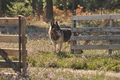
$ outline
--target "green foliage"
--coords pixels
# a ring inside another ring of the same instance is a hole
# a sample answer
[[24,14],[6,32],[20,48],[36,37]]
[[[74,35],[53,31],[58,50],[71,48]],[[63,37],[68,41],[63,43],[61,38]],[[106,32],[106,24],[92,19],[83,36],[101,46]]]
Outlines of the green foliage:
[[32,6],[28,5],[29,6],[25,6],[26,3],[24,2],[11,2],[11,5],[13,5],[11,8],[8,4],[7,6],[9,10],[8,13],[8,14],[13,16],[16,15],[21,15],[28,16],[32,14]]
[[[60,9],[63,9],[62,0],[53,0],[53,5]],[[68,2],[69,2],[69,1],[68,0]]]
[[[87,10],[92,11],[93,11],[97,10],[101,8],[115,10],[113,9],[120,8],[120,5],[119,0],[74,0],[74,6],[75,4],[74,9],[76,9],[78,4],[79,5],[80,5],[84,7],[83,10],[84,11],[89,11]],[[61,7],[60,3],[62,3],[62,1],[61,0],[57,1],[58,0],[53,0],[54,5],[61,9]],[[68,0],[67,3],[68,9],[72,9],[73,4],[72,0]]]

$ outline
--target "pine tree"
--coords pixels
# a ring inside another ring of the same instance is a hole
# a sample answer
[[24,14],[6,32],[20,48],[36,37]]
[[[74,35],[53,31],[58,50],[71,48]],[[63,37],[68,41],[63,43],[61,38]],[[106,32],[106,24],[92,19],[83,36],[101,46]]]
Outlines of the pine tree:
[[53,4],[52,0],[46,0],[46,18],[47,20],[45,21],[48,21],[52,19],[53,17]]

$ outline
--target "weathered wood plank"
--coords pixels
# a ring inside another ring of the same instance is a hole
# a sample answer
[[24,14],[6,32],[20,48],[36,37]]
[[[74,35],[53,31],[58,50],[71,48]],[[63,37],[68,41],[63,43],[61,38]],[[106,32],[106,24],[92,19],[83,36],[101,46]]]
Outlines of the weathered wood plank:
[[[73,21],[72,22],[72,28],[76,28],[76,20],[75,20]],[[77,42],[75,41],[71,41],[71,46],[76,45]],[[72,32],[72,36],[76,36],[76,32]],[[74,51],[75,50],[71,49],[71,53],[74,53]]]
[[104,20],[109,19],[120,19],[120,15],[119,14],[117,15],[83,15],[79,16],[81,15],[77,16],[72,16],[72,20],[95,20],[106,19]]
[[6,18],[2,17],[4,18],[0,18],[0,25],[18,25],[19,21],[18,23],[18,18],[12,18],[4,17]]
[[[1,49],[9,56],[19,56],[19,52],[18,49]],[[1,53],[0,52],[0,54],[1,54]]]
[[95,56],[93,57],[98,56],[102,57],[105,56],[116,56],[120,57],[120,54],[73,54],[77,57],[83,57],[83,56],[88,57],[92,57]]
[[[14,49],[10,48],[12,49],[8,48],[2,48],[3,51],[9,56],[19,56],[19,50],[18,49]],[[26,51],[27,53],[27,50]]]
[[22,16],[21,19],[21,35],[22,41],[21,39],[22,48],[22,52],[21,57],[22,55],[23,68],[23,72],[26,72],[27,67],[27,63],[26,59],[27,55],[26,46],[26,42],[25,38],[26,32],[26,27],[25,29],[26,25],[26,21],[25,17]]
[[[110,20],[109,24],[111,28],[113,25],[113,20]],[[109,54],[112,54],[112,50],[110,48],[108,51]],[[109,40],[109,44],[112,45],[112,40]],[[112,35],[112,32],[109,32],[109,35]]]
[[111,36],[109,35],[107,36],[71,36],[71,40],[74,40],[72,41],[77,40],[120,40],[120,36],[119,35],[115,36]]
[[[13,43],[18,43],[19,42],[19,38],[18,35],[0,35],[0,42],[4,42]],[[27,42],[27,37],[25,37],[25,42]]]
[[[22,48],[21,40],[22,42],[21,33],[21,24],[22,26],[21,21],[21,17],[23,16],[19,15],[19,63],[21,63],[21,62],[22,55],[21,57],[22,53],[21,46]],[[21,65],[22,64],[19,64],[19,69]],[[20,72],[21,74],[21,69]]]
[[21,69],[17,66],[15,65],[17,64],[12,63],[12,62],[6,54],[1,48],[0,50],[0,54],[4,60],[5,60],[9,67],[10,65],[14,71],[19,71]]
[[91,27],[87,28],[72,28],[72,30],[70,31],[75,32],[120,32],[120,27],[98,27],[92,28],[94,27]]
[[0,42],[7,42],[14,43],[18,43],[18,35],[0,35]]
[[120,45],[74,45],[76,46],[71,46],[71,49],[117,49],[115,50],[120,49]]
[[[0,60],[0,68],[12,68],[11,64],[10,67],[4,60]],[[18,66],[19,66],[19,62],[17,61],[12,61],[13,63],[14,64]],[[21,69],[23,67],[21,62]]]

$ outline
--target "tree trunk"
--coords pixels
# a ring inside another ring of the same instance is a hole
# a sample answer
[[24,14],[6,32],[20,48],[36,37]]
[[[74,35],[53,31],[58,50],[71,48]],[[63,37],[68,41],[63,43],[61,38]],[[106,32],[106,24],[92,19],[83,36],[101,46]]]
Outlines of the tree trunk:
[[72,0],[72,14],[74,14],[75,2],[76,1]]
[[105,9],[110,9],[112,0],[108,0],[110,1],[106,1],[106,4],[104,6]]
[[46,0],[46,21],[49,22],[53,17],[53,4],[52,0]]
[[67,6],[67,0],[62,0],[63,8],[63,9],[66,14]]
[[0,18],[2,14],[1,10],[2,11],[1,9],[2,5],[1,6],[2,1],[0,0]]
[[35,14],[37,7],[38,0],[32,0],[32,4],[33,10],[33,14]]

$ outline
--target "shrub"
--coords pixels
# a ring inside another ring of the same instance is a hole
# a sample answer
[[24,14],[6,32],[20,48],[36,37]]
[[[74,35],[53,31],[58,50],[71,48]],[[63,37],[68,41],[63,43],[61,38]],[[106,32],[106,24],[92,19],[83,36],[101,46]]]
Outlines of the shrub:
[[8,10],[9,15],[15,16],[13,15],[22,15],[27,16],[31,15],[33,10],[32,8],[33,7],[29,5],[27,6],[24,5],[27,3],[23,2],[11,2],[11,5],[14,5],[12,7],[8,5],[7,6],[9,10],[9,12]]

